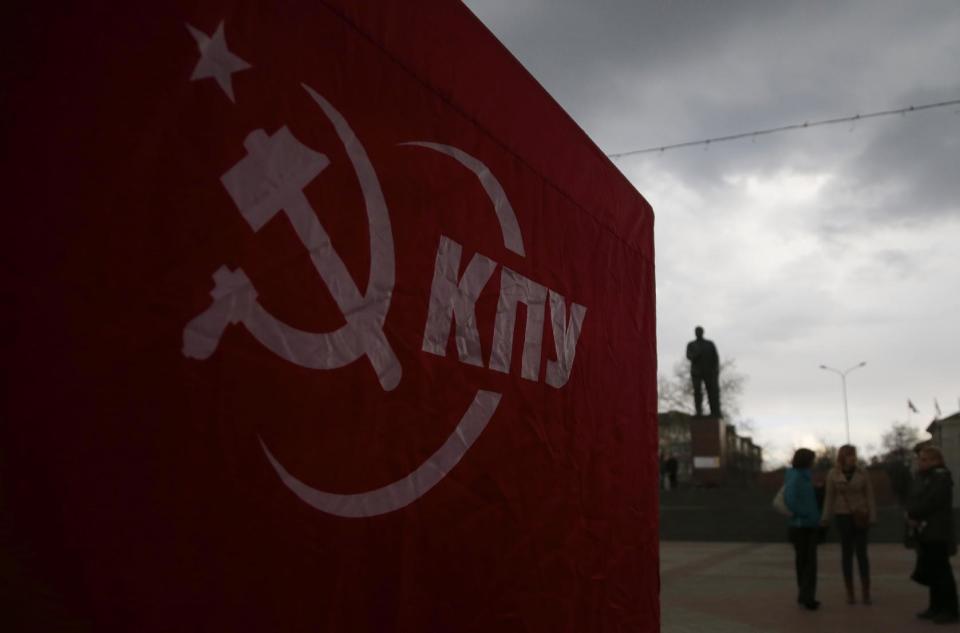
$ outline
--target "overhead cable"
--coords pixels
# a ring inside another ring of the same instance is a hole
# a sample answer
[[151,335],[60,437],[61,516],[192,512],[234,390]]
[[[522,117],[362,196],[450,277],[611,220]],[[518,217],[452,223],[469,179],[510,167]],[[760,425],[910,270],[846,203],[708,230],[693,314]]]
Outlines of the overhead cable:
[[903,115],[918,111],[945,107],[955,105],[960,105],[960,99],[953,100],[895,109],[817,121],[800,123],[706,139],[653,147],[610,154],[606,155],[612,159],[648,153],[661,152],[674,149],[701,145],[706,146],[717,143],[772,134],[787,131],[850,122],[854,122],[865,119],[895,115]]

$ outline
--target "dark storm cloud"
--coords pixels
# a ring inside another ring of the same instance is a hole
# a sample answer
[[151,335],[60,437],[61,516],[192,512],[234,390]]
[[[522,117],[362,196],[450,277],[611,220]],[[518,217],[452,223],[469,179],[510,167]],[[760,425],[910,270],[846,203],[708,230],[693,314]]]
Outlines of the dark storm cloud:
[[827,204],[823,208],[817,228],[819,234],[826,242],[842,244],[886,229],[920,227],[932,223],[955,223],[960,217],[960,116],[951,109],[909,115],[903,119],[878,124],[877,129],[854,155],[848,157],[839,168],[843,176],[826,189]]
[[[595,3],[567,0],[477,2],[468,3],[597,142],[605,151],[616,152],[960,97],[960,77],[941,63],[960,58],[960,4],[949,0],[919,4],[871,0],[787,2],[682,0],[639,2],[619,0]],[[824,231],[833,232],[900,218],[907,207],[919,216],[953,213],[957,187],[949,171],[960,137],[960,126],[932,113],[917,113],[902,125],[881,120],[814,131],[801,131],[714,146],[707,153],[698,148],[672,151],[662,162],[699,190],[708,190],[732,172],[775,172],[783,167],[821,169],[842,160],[850,175],[843,183],[852,197],[859,188],[865,199],[895,189],[898,182],[911,182],[887,201],[877,201],[873,209],[824,220]],[[617,160],[623,169],[633,158]]]
[[943,215],[960,216],[960,116],[960,104],[946,110],[910,115],[901,122],[884,126],[849,166],[849,175],[865,187],[895,183],[901,184],[875,208],[878,219],[900,218],[918,220]]

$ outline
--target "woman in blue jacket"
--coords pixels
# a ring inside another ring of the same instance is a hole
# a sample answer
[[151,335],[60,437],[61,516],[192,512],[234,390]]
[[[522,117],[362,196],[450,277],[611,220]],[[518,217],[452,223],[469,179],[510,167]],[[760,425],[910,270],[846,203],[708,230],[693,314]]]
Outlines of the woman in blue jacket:
[[787,469],[785,476],[784,501],[792,514],[789,523],[789,538],[795,549],[795,565],[798,588],[798,602],[807,609],[816,610],[820,604],[816,599],[818,529],[821,517],[816,498],[811,475],[811,468],[815,459],[814,451],[802,448],[795,452],[792,462],[792,468]]

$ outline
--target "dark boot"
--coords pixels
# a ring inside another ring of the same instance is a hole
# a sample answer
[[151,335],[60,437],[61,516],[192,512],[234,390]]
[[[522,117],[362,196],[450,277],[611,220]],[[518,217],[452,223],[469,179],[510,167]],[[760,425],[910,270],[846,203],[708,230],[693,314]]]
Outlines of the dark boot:
[[872,603],[870,591],[870,578],[861,578],[862,586],[862,601],[864,605],[871,605]]
[[856,602],[855,595],[853,577],[845,577],[844,582],[846,593],[846,600],[847,604],[855,604]]

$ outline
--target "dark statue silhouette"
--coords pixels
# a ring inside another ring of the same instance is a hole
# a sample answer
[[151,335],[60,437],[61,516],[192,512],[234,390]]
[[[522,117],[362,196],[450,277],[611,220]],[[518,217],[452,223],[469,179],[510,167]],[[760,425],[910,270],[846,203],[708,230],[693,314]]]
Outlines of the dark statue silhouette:
[[687,344],[686,356],[691,364],[690,368],[696,415],[702,416],[703,385],[706,387],[711,417],[721,417],[719,385],[719,371],[720,365],[717,349],[713,342],[703,338],[704,329],[698,325],[695,329],[696,339]]

